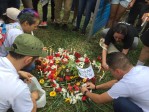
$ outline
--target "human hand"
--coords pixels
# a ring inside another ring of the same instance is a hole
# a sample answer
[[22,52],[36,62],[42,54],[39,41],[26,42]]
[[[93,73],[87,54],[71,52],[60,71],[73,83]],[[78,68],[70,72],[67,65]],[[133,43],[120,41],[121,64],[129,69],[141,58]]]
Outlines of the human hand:
[[143,22],[148,21],[149,21],[149,13],[144,13],[142,17]]
[[104,70],[109,70],[109,67],[107,63],[102,63],[102,66]]
[[87,89],[95,89],[95,85],[93,83],[89,82],[85,83],[87,84],[86,87],[87,85]]
[[84,87],[81,87],[81,91],[83,95],[85,91],[89,91],[86,86],[82,86]]
[[25,78],[25,79],[27,83],[31,83],[31,77],[33,77],[33,75],[27,72],[23,71],[18,71],[18,73],[21,77]]
[[39,98],[39,94],[37,90],[35,92],[34,90],[31,94],[31,97],[35,100],[37,100]]

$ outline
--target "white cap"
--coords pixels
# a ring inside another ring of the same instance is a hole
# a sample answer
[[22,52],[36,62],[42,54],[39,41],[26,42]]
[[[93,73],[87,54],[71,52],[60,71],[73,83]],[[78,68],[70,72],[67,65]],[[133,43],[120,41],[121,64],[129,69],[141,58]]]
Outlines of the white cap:
[[5,15],[11,19],[16,21],[17,20],[17,16],[18,16],[20,12],[21,11],[16,8],[10,7],[12,8],[7,8],[6,11],[7,12],[2,15]]

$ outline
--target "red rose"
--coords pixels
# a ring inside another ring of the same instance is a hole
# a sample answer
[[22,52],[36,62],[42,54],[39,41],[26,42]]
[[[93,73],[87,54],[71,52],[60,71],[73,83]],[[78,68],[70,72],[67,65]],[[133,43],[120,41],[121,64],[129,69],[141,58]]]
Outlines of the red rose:
[[53,58],[53,56],[47,56],[47,59],[52,60]]
[[62,83],[63,79],[63,78],[59,78],[59,79]]
[[62,91],[62,87],[61,89],[60,87],[56,89],[57,92],[61,92]]
[[88,59],[86,56],[85,61],[86,64],[90,63],[89,57]]
[[97,60],[101,62],[102,59],[100,55],[99,57],[98,55]]
[[75,91],[79,91],[80,90],[78,86],[76,85],[74,85],[74,87]]
[[69,84],[68,85],[68,90],[71,91],[72,91],[73,87]]
[[74,54],[76,58],[80,58],[81,56],[78,52],[74,52],[76,53]]
[[65,76],[65,80],[69,81],[70,80],[70,76]]
[[86,101],[87,100],[87,96],[82,96],[82,101]]
[[60,54],[58,53],[55,54],[56,57],[60,57]]
[[77,59],[75,62],[78,63],[81,61]]
[[55,87],[56,87],[56,83],[55,85],[54,83],[50,86]]

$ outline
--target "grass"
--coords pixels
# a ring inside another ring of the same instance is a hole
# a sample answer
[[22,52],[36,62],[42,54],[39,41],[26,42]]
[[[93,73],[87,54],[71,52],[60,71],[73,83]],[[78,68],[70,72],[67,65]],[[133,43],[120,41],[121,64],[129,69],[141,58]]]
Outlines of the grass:
[[[98,56],[101,55],[101,48],[98,43],[99,42],[100,34],[101,33],[96,34],[94,38],[93,38],[89,41],[85,40],[87,39],[87,35],[83,36],[79,34],[81,33],[72,32],[71,29],[73,28],[72,24],[69,24],[69,29],[68,31],[64,31],[63,29],[56,30],[54,29],[54,25],[50,23],[50,16],[48,16],[48,23],[49,23],[47,28],[40,28],[36,31],[34,32],[35,36],[36,36],[42,40],[45,45],[45,46],[49,46],[56,51],[57,51],[57,48],[63,48],[68,49],[70,50],[71,48],[74,49],[82,54],[87,54],[89,58],[94,59]],[[48,94],[49,90],[49,88],[44,88],[47,92],[47,104],[44,108],[38,109],[38,112],[113,112],[112,105],[111,103],[102,105],[96,105],[96,104],[92,102],[78,103],[75,105],[66,104],[60,95],[56,95],[58,96],[55,98],[50,98]],[[139,53],[140,55],[141,44],[139,44],[138,49],[134,51],[131,51],[128,55],[133,64],[136,64],[138,57]],[[101,82],[101,83],[106,82],[112,79],[112,77],[108,72],[105,77]],[[101,93],[104,92],[100,90],[98,91],[95,92]],[[41,12],[41,8],[40,6],[39,12]]]

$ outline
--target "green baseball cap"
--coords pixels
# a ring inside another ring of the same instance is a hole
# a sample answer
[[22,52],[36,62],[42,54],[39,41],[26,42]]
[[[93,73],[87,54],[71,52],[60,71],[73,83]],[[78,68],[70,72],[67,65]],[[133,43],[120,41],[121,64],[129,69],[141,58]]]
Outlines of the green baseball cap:
[[32,35],[28,34],[22,34],[18,36],[17,36],[15,40],[14,41],[13,45],[11,47],[7,47],[6,50],[15,52],[16,53],[23,55],[30,56],[35,56],[46,57],[47,55],[47,53],[44,49],[43,51],[44,45],[37,37],[36,37]]

